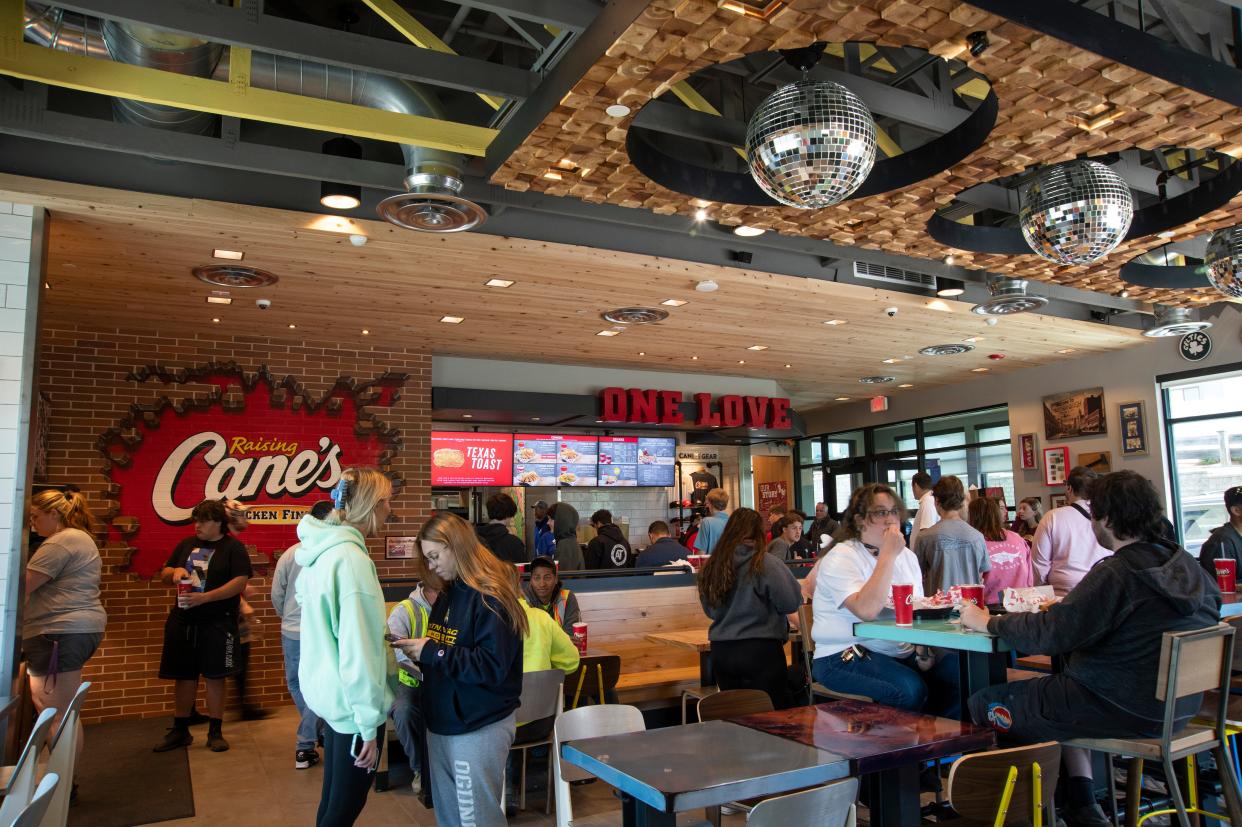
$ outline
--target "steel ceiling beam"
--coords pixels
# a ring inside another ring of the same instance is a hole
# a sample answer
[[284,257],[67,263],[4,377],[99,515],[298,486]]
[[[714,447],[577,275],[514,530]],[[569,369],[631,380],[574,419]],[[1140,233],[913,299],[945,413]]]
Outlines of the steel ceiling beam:
[[539,75],[525,70],[473,58],[436,52],[410,45],[261,14],[252,18],[242,9],[188,0],[65,0],[54,5],[84,14],[140,24],[287,57],[306,59],[336,66],[387,75],[456,90],[485,93],[512,99],[522,99],[532,94],[539,82]]
[[580,31],[585,30],[593,21],[600,8],[586,0],[469,0],[468,6],[495,14],[542,24],[549,24],[562,28],[570,28]]

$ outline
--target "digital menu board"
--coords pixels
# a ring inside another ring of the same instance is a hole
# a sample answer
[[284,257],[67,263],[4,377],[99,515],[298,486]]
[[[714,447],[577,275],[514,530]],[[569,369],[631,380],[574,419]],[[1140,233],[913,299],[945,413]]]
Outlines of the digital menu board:
[[610,487],[630,487],[637,486],[672,487],[675,483],[676,439],[671,437],[601,437],[599,441],[599,485]]
[[513,484],[513,437],[509,434],[463,432],[441,432],[433,431],[431,435],[431,486],[505,486]]
[[597,469],[599,439],[593,436],[534,434],[518,434],[513,437],[513,485],[578,487],[598,485]]

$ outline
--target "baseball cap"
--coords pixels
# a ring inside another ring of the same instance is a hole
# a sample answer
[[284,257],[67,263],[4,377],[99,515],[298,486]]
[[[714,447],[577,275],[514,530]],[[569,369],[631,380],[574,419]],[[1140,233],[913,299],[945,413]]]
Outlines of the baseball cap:
[[1227,509],[1242,505],[1242,486],[1235,486],[1225,490],[1224,501]]
[[549,507],[547,502],[543,500],[537,500],[532,506],[532,508],[537,509],[541,508],[546,509]]

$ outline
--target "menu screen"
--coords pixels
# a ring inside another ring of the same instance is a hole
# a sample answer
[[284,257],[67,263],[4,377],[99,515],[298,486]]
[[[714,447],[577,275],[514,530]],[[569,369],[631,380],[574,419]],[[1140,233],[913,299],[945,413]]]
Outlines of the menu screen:
[[577,487],[597,485],[598,441],[597,437],[536,434],[519,434],[514,436],[513,449],[513,470],[512,485]]
[[433,432],[431,436],[431,486],[506,486],[512,483],[513,436],[506,434],[462,432]]
[[668,437],[601,437],[599,447],[599,485],[612,487],[643,486],[672,487],[675,483],[675,467],[676,439]]

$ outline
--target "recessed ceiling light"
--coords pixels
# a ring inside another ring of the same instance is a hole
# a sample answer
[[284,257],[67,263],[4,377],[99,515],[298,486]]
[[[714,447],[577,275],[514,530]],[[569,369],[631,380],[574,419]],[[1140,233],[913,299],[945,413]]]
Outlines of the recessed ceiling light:
[[698,209],[695,213],[694,220],[701,222],[706,220],[708,216],[707,211],[703,209]]
[[696,355],[692,355],[690,359],[696,361],[700,358]]
[[465,419],[473,418],[473,415],[468,413],[462,415]]
[[647,353],[639,351],[637,355],[641,357],[647,355],[645,354]]
[[620,331],[614,330],[602,330],[597,333],[596,336],[611,337],[619,335]]
[[212,295],[208,295],[206,298],[206,302],[210,304],[231,305],[233,301],[232,297]]
[[334,193],[321,196],[320,203],[324,206],[331,209],[344,210],[354,209],[360,206],[360,199],[351,194]]
[[1065,348],[1057,350],[1057,354],[1068,354],[1076,352],[1076,349],[1072,348]]
[[513,285],[515,281],[497,278],[492,278],[485,282],[485,286],[496,288],[507,288]]
[[756,237],[763,234],[767,231],[763,228],[746,225],[739,225],[733,228],[733,234],[742,237]]
[[793,368],[792,367],[792,365],[790,364],[786,364],[783,366],[787,369]]
[[688,302],[684,300],[672,299],[667,299],[661,302],[662,306],[677,307],[685,306]]
[[450,324],[459,324],[464,321],[464,317],[461,317],[449,315],[444,315],[439,320],[440,322]]
[[541,417],[535,416],[536,417],[531,417],[531,421],[535,421],[536,422],[541,421]]
[[833,326],[837,326],[846,324],[848,322],[845,320],[837,319],[827,320],[828,321],[822,322],[826,325]]
[[219,259],[241,261],[244,257],[244,252],[240,251],[227,250],[223,249],[213,249],[213,258]]
[[739,360],[738,363],[740,365],[745,365],[747,361],[743,360]]
[[972,368],[972,372],[980,373],[989,371],[989,368],[985,367]]
[[850,397],[846,396],[840,396],[835,398],[835,401],[846,401],[850,400]]
[[213,323],[220,323],[221,319],[217,317],[213,317],[212,320]]
[[1160,238],[1170,238],[1175,235],[1175,231],[1169,230],[1158,232],[1157,235]]
[[747,350],[752,351],[763,351],[768,349],[768,346],[760,345],[752,345],[747,348]]
[[623,104],[613,104],[606,107],[605,111],[608,116],[616,118],[624,117],[630,114],[631,108]]
[[362,329],[361,331],[362,335],[369,335],[370,333],[369,329]]
[[49,282],[45,281],[44,284],[44,288],[47,289],[51,289],[51,286]]
[[907,383],[902,383],[904,384],[900,384],[896,387],[906,389],[914,387],[913,384]]
[[980,336],[972,336],[964,339],[963,341],[967,343],[976,343],[982,340],[984,338]]
[[292,323],[291,323],[287,325],[289,329],[296,329],[296,324]]
[[719,285],[714,280],[706,279],[696,283],[695,288],[697,292],[713,292],[719,289]]
[[1124,298],[1129,298],[1130,294],[1129,290],[1124,289],[1119,292],[1119,297]]

